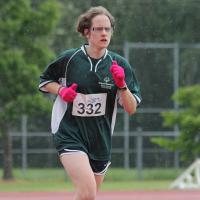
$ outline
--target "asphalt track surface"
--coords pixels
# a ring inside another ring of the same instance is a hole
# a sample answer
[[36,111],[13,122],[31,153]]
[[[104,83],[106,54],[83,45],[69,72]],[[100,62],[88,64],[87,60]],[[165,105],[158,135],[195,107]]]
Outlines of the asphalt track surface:
[[[200,190],[190,190],[186,191],[180,190],[174,190],[170,191],[145,191],[123,192],[99,192],[96,200],[200,200]],[[73,200],[73,193],[65,192],[12,192],[0,192],[0,200]]]

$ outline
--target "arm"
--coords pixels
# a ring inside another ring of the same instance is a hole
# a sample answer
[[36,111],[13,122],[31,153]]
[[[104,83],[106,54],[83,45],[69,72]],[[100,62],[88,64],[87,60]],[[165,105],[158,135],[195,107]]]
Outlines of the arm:
[[56,82],[51,82],[47,84],[44,86],[44,89],[48,91],[49,93],[54,94],[58,94],[60,89],[63,87],[64,86],[62,86]]
[[111,72],[115,83],[118,88],[119,91],[120,103],[123,107],[126,112],[130,115],[134,114],[136,112],[137,104],[138,104],[136,100],[136,99],[127,86],[125,80],[125,76],[124,69],[120,66],[118,65],[116,61],[113,61],[113,63],[110,69],[110,73]]
[[130,115],[134,114],[136,111],[137,106],[137,102],[135,98],[128,88],[125,90],[120,90],[119,96],[120,94],[120,100],[125,111]]
[[66,87],[62,86],[55,82],[50,82],[52,83],[49,83],[44,86],[47,91],[53,94],[55,94],[59,95],[62,99],[63,101],[68,102],[73,102],[73,101],[75,98],[77,94],[76,90],[78,86],[76,83],[73,83],[70,87]]

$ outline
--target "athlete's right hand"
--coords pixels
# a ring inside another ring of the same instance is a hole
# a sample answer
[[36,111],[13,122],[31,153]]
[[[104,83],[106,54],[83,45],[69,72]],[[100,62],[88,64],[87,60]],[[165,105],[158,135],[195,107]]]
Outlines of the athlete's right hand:
[[59,91],[58,93],[63,100],[67,102],[73,102],[73,101],[75,98],[77,94],[76,90],[78,86],[76,83],[74,83],[69,87],[62,87]]

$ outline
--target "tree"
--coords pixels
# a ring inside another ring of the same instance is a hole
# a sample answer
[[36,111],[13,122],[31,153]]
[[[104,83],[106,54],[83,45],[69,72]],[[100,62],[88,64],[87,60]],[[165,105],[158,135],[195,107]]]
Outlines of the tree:
[[153,138],[152,141],[165,148],[172,151],[180,151],[182,160],[191,163],[194,159],[200,155],[200,144],[199,146],[200,140],[200,85],[195,85],[181,88],[177,91],[173,97],[174,101],[175,101],[180,105],[180,109],[178,111],[174,111],[164,112],[162,115],[164,119],[164,125],[168,127],[172,127],[176,125],[179,127],[180,134],[176,139]]
[[0,132],[3,142],[3,148],[4,152],[3,161],[4,165],[3,170],[3,179],[13,179],[12,166],[12,143],[10,133],[10,131],[15,123],[17,118],[23,114],[27,114],[36,115],[40,112],[48,113],[50,110],[50,101],[44,98],[38,91],[38,83],[40,71],[40,67],[44,67],[54,55],[53,51],[51,49],[52,40],[49,39],[55,29],[60,17],[60,4],[56,1],[42,1],[20,0],[16,1],[8,0],[2,0],[0,3],[0,60],[0,87],[1,85],[0,94]]

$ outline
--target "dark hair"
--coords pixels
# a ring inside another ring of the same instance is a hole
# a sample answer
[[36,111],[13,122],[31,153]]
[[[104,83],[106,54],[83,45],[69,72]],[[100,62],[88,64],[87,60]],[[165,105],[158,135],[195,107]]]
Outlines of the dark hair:
[[96,6],[98,7],[92,7],[84,13],[83,14],[79,16],[77,23],[77,32],[81,33],[82,36],[85,36],[84,31],[86,29],[90,29],[91,27],[92,20],[95,16],[103,14],[107,16],[109,18],[111,25],[111,26],[114,30],[115,23],[115,19],[114,18],[109,11],[105,8],[101,6]]

